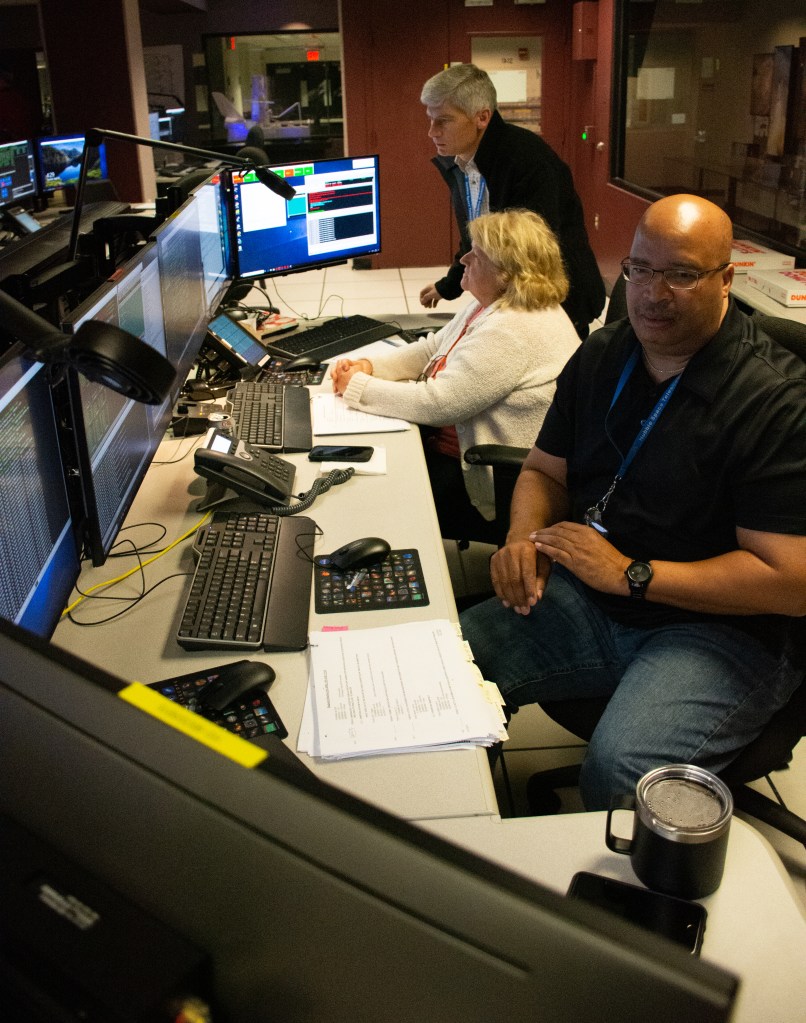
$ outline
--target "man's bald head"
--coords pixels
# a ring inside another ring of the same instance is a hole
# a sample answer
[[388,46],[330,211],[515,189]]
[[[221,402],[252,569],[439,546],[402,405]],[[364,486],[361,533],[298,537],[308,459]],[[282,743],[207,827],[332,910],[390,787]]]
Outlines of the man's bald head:
[[[637,226],[630,254],[631,262],[656,271],[650,282],[643,284],[629,282],[627,286],[627,305],[632,326],[646,351],[678,357],[687,357],[709,342],[717,332],[728,307],[728,299],[734,269],[731,263],[732,227],[729,217],[716,205],[698,196],[679,194],[660,199],[647,209]],[[669,270],[695,271],[699,276],[693,290],[680,290],[670,286],[663,272]]]
[[703,266],[715,266],[730,260],[733,237],[732,224],[726,213],[712,202],[701,197],[687,194],[677,194],[660,199],[647,208],[636,229],[636,238],[641,234],[659,234],[669,240],[684,239],[699,252]]

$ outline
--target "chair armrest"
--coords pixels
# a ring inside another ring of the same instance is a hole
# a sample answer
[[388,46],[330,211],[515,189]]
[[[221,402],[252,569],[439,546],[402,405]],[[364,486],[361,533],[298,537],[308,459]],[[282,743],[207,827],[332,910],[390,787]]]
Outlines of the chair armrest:
[[530,449],[506,445],[490,444],[481,444],[467,449],[464,454],[464,459],[468,464],[488,466],[500,466],[519,470]]

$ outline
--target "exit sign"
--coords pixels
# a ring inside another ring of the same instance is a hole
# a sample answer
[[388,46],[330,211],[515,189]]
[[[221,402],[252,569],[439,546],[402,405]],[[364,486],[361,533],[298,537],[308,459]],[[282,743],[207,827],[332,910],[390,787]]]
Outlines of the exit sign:
[[316,50],[310,50],[306,52],[306,57],[308,61],[318,61],[320,58],[320,51]]

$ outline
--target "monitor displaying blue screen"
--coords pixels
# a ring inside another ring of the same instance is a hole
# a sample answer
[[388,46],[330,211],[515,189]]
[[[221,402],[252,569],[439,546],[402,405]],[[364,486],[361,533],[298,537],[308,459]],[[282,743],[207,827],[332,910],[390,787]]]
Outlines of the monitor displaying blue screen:
[[0,206],[19,202],[26,198],[35,196],[37,191],[33,144],[29,139],[0,144]]
[[234,277],[242,279],[286,274],[346,261],[352,257],[380,252],[380,209],[378,156],[305,161],[268,168],[296,188],[295,198],[285,200],[260,183],[253,172],[231,172],[228,194],[233,242]]
[[[83,134],[78,134],[44,137],[37,139],[37,155],[39,167],[40,187],[42,191],[47,192],[78,184],[85,139]],[[105,148],[103,144],[94,150],[87,173],[88,180],[99,180],[108,178]]]
[[0,360],[0,476],[0,617],[19,625],[43,638],[49,638],[57,624],[80,572],[77,543],[66,487],[51,389],[46,368],[25,358],[20,345],[14,345]]

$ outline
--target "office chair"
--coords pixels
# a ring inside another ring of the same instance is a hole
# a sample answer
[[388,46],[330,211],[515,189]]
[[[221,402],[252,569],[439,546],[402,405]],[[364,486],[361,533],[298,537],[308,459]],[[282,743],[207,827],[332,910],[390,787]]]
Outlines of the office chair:
[[[492,467],[495,499],[495,541],[499,547],[503,545],[508,527],[510,507],[513,489],[522,465],[529,449],[506,445],[486,444],[473,446],[465,452],[464,459],[468,464]],[[612,287],[605,316],[604,323],[608,324],[627,315],[626,296],[626,280],[620,273]],[[466,547],[468,542],[478,538],[466,537],[459,541],[460,546]]]
[[[776,713],[761,733],[720,775],[733,792],[736,807],[806,845],[806,821],[774,801],[748,787],[747,783],[768,776],[770,772],[785,768],[791,760],[794,748],[806,733],[806,639],[802,639],[800,650],[804,671],[804,681],[785,707]],[[487,465],[493,469],[498,530],[501,545],[505,540],[509,519],[509,504],[520,467],[527,453],[526,449],[495,445],[480,445],[466,450],[465,459],[472,464]],[[606,705],[606,699],[589,699],[541,702],[541,707],[550,718],[584,741],[589,741]],[[536,773],[526,783],[530,807],[537,813],[557,812],[561,803],[554,789],[577,786],[579,778],[579,764]],[[806,362],[806,326],[794,320],[766,315],[756,311],[752,317],[768,335]],[[626,315],[626,282],[621,276],[614,286],[605,322]]]

